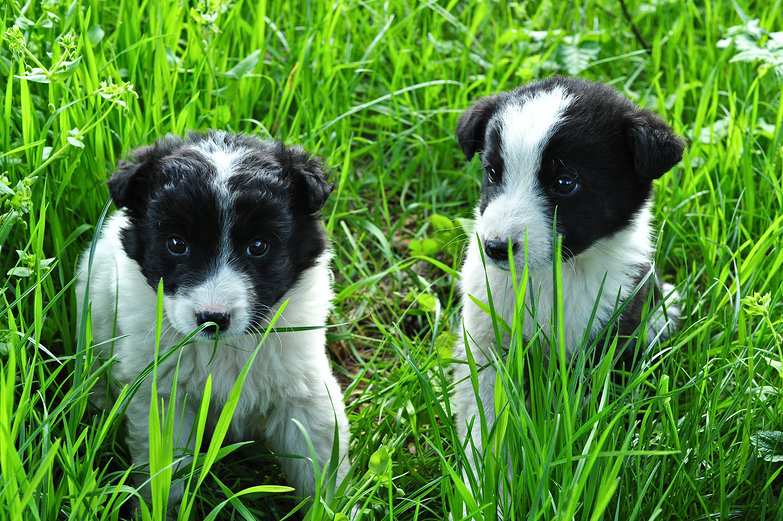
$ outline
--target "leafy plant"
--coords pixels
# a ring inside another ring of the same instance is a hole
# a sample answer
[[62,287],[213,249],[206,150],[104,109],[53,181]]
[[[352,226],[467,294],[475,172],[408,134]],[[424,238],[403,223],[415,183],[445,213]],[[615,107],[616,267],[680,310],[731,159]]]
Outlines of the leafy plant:
[[[451,411],[450,349],[461,333],[458,276],[462,248],[471,233],[466,223],[479,199],[477,160],[466,165],[453,135],[458,115],[479,98],[553,73],[572,73],[612,84],[630,98],[659,113],[690,141],[682,164],[656,182],[657,268],[682,294],[683,330],[642,369],[614,372],[576,360],[563,371],[541,358],[541,339],[521,343],[514,359],[535,371],[531,409],[514,387],[520,366],[511,367],[502,387],[511,406],[501,429],[506,441],[526,448],[512,463],[522,470],[512,483],[525,519],[775,519],[781,517],[778,433],[783,429],[780,336],[783,307],[783,184],[781,180],[783,116],[780,83],[780,2],[685,2],[674,0],[625,3],[649,50],[642,49],[617,5],[605,2],[434,2],[341,0],[334,2],[177,1],[131,2],[6,0],[0,14],[0,279],[0,520],[125,519],[138,492],[121,434],[122,410],[97,411],[88,401],[108,367],[95,374],[84,369],[92,347],[89,329],[75,323],[73,270],[109,197],[105,181],[125,152],[165,134],[216,127],[298,143],[322,156],[333,171],[335,189],[324,212],[332,246],[336,296],[328,344],[344,386],[352,431],[353,479],[317,504],[313,520],[359,512],[366,521],[442,521],[463,502],[473,511],[495,512],[497,498],[471,495],[462,482],[465,447],[460,446]],[[255,487],[284,487],[285,481],[256,444],[207,461],[197,456],[196,468],[174,472],[171,479],[203,479],[187,500],[194,519],[292,519],[310,505],[277,489],[271,496]],[[509,460],[498,459],[481,481],[498,480]],[[384,449],[389,466],[375,464]],[[317,478],[328,489],[329,476]]]
[[726,36],[717,43],[718,48],[724,49],[733,47],[735,54],[729,62],[741,62],[758,63],[759,74],[763,76],[771,70],[779,80],[783,80],[783,31],[772,32],[760,26],[760,19],[750,19],[746,24],[732,26],[726,30]]
[[426,225],[421,227],[417,235],[425,235],[422,239],[412,239],[408,244],[408,250],[413,257],[420,256],[433,257],[440,253],[453,257],[457,256],[464,247],[464,240],[472,226],[470,221],[464,219],[452,220],[443,215],[433,214],[426,220]]

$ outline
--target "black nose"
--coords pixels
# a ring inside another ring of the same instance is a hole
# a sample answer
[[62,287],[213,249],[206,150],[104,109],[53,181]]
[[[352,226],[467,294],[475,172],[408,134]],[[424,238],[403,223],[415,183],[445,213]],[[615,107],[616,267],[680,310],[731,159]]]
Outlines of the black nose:
[[[509,239],[492,239],[485,242],[484,247],[485,254],[492,259],[500,261],[508,260],[508,247]],[[516,252],[519,246],[514,242],[512,242],[512,252]]]
[[[197,325],[201,325],[207,322],[211,322],[215,323],[221,332],[224,332],[228,327],[230,323],[230,315],[226,313],[214,312],[197,312],[196,317]],[[216,325],[211,325],[202,330],[205,332],[214,334],[216,331]]]

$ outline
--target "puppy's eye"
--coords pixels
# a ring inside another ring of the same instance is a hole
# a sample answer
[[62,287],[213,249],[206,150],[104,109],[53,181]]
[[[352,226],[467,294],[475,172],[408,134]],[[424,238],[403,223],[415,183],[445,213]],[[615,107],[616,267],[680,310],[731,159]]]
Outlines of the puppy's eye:
[[177,256],[181,256],[189,253],[189,248],[187,244],[182,237],[174,235],[168,238],[166,242],[166,246],[168,251],[173,255]]
[[254,257],[261,257],[266,254],[269,248],[268,243],[262,240],[253,240],[248,246],[246,252],[249,256]]
[[551,188],[552,192],[557,195],[564,196],[570,196],[577,192],[580,187],[577,176],[573,174],[561,174],[556,178]]
[[493,166],[487,166],[485,170],[486,170],[488,181],[493,184],[497,183],[499,182],[501,177],[499,173],[497,172]]

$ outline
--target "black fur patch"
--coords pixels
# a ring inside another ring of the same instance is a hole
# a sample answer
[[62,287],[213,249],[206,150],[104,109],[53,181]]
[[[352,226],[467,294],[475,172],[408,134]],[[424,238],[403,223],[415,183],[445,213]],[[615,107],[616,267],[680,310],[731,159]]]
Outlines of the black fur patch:
[[[482,194],[479,208],[481,213],[501,188],[488,181],[488,168],[502,171],[510,166],[502,164],[500,129],[496,117],[502,107],[511,102],[522,105],[537,93],[560,87],[574,98],[544,148],[538,172],[540,192],[547,196],[550,206],[541,210],[556,216],[558,232],[563,235],[563,254],[565,258],[578,255],[599,240],[624,228],[650,196],[653,180],[672,168],[681,158],[685,144],[660,117],[635,105],[609,86],[576,78],[555,77],[523,86],[513,91],[482,99],[462,115],[457,126],[457,136],[467,159],[479,153],[485,170]],[[563,174],[575,177],[580,187],[573,195],[561,196],[552,190],[556,179]]]
[[494,124],[488,131],[485,150],[481,157],[482,161],[482,167],[484,172],[482,184],[482,192],[479,207],[480,212],[482,215],[488,204],[501,190],[502,179],[505,173],[505,166],[503,158],[500,152],[502,140],[500,125]]
[[[161,277],[164,282],[164,292],[170,295],[203,282],[222,265],[229,265],[252,281],[254,326],[269,307],[274,305],[297,281],[302,271],[312,266],[327,247],[327,239],[321,220],[320,210],[332,189],[320,161],[300,149],[247,136],[220,132],[192,133],[186,138],[168,137],[132,153],[130,159],[121,163],[109,182],[112,199],[118,207],[126,209],[131,224],[122,231],[122,244],[128,256],[138,262],[149,285],[155,289]],[[197,148],[198,144],[235,155],[230,174],[220,187],[216,181],[218,173],[208,154]],[[182,238],[188,246],[187,254],[175,255],[167,249],[167,241],[173,236]],[[249,256],[247,247],[256,240],[264,241],[269,247],[263,256]]]
[[[657,309],[663,301],[662,283],[658,272],[650,273],[651,264],[644,264],[636,267],[636,275],[629,287],[637,289],[635,294],[625,303],[625,307],[618,321],[609,329],[605,338],[612,339],[615,335],[619,335],[618,353],[620,362],[628,367],[633,367],[643,354],[636,349],[637,341],[636,337],[642,324],[642,320],[646,315],[645,311]],[[596,364],[603,355],[603,350],[597,349],[595,355]]]

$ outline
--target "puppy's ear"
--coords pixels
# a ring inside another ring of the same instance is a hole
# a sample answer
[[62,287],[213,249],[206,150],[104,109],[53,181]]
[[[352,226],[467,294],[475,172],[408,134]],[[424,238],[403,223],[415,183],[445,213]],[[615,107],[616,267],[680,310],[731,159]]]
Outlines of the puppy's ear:
[[119,208],[126,208],[131,215],[139,215],[145,207],[151,191],[150,183],[154,166],[153,162],[154,152],[153,154],[154,145],[139,148],[132,152],[129,159],[119,161],[117,170],[108,181],[108,185],[111,197],[115,205]]
[[151,196],[161,182],[159,165],[161,160],[183,145],[183,139],[174,135],[168,135],[151,145],[140,147],[131,152],[128,159],[119,161],[117,170],[111,177],[108,182],[109,191],[113,201],[118,208],[125,208],[132,217],[137,216],[144,212]]
[[641,110],[626,117],[626,131],[629,141],[636,173],[639,178],[646,181],[651,181],[662,176],[681,160],[685,144],[684,139],[676,135],[668,125],[658,116],[647,110]]
[[471,107],[464,112],[459,118],[456,129],[456,135],[460,146],[465,156],[468,161],[483,147],[487,123],[497,107],[499,96],[492,96],[480,99]]
[[334,186],[328,179],[321,159],[310,155],[298,146],[288,147],[279,142],[277,152],[278,159],[284,172],[288,174],[293,181],[301,207],[307,214],[314,214],[320,211],[323,207]]

